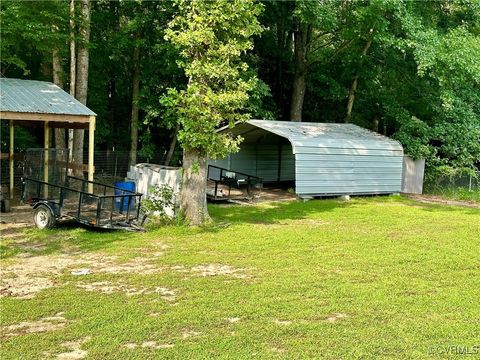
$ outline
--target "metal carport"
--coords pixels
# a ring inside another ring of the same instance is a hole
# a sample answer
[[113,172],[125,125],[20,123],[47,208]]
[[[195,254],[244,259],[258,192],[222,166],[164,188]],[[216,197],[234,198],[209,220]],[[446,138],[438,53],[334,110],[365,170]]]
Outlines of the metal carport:
[[298,196],[303,197],[350,194],[355,195],[399,193],[401,189],[402,178],[403,148],[399,142],[352,124],[297,122],[258,120],[251,120],[231,128],[227,127],[218,130],[242,136],[244,140],[240,145],[240,152],[210,163],[234,171],[239,171],[263,178],[265,182],[288,181],[295,181],[295,191]]

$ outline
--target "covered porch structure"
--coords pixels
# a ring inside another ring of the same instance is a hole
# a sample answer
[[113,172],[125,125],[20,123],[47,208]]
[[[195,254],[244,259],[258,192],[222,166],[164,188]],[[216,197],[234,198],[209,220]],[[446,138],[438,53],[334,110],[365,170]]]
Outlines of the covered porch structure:
[[[85,169],[83,164],[70,164],[88,172],[88,181],[93,181],[94,171],[94,138],[96,114],[69,94],[53,83],[40,81],[0,78],[0,121],[8,121],[9,127],[9,152],[1,155],[2,159],[9,159],[9,197],[13,199],[14,180],[15,142],[14,144],[15,126],[43,127],[44,135],[44,170],[43,178],[46,183],[49,177],[48,170],[50,139],[50,129],[56,128],[71,129],[88,129],[88,163]],[[89,184],[89,193],[93,190]]]

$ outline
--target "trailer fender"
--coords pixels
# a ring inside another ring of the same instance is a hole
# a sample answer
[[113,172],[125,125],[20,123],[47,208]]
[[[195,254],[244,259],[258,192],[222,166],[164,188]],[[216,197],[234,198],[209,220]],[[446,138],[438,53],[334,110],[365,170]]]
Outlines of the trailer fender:
[[60,213],[58,205],[54,203],[47,201],[39,201],[38,203],[37,201],[33,207],[33,209],[34,209],[38,208],[40,205],[44,205],[47,206],[55,217],[59,217],[60,215]]

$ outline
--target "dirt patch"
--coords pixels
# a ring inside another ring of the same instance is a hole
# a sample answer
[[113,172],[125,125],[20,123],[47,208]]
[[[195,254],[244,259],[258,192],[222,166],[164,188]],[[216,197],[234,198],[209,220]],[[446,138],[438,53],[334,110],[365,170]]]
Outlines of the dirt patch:
[[196,331],[190,330],[186,330],[182,332],[182,338],[185,339],[193,337],[197,337],[197,336],[201,335],[201,333]]
[[10,296],[20,298],[32,298],[40,291],[55,286],[56,283],[54,278],[69,270],[74,273],[80,270],[89,270],[84,273],[97,273],[120,274],[125,273],[154,274],[163,270],[151,262],[155,258],[145,257],[137,257],[124,262],[119,262],[118,257],[114,256],[107,256],[100,254],[90,254],[76,257],[71,255],[62,254],[55,256],[26,256],[19,258],[17,263],[0,268],[0,297]]
[[144,348],[159,349],[164,349],[173,348],[175,344],[160,344],[155,341],[145,341],[141,343],[128,343],[124,345],[126,348],[130,349],[134,349],[140,347]]
[[282,354],[287,352],[287,350],[283,348],[276,347],[272,347],[270,350],[275,353],[277,353]]
[[61,346],[67,348],[69,351],[58,354],[56,355],[57,359],[62,360],[76,360],[85,358],[88,354],[87,351],[81,349],[82,344],[87,341],[90,340],[90,337],[86,337],[75,341],[71,341],[67,342],[61,344]]
[[83,260],[73,258],[69,256],[35,256],[33,257],[22,257],[18,263],[0,269],[0,297],[11,296],[21,298],[31,298],[39,291],[52,287],[55,283],[52,277],[60,275],[64,269],[73,266],[84,263]]
[[458,200],[451,200],[443,198],[439,196],[431,195],[417,195],[409,194],[403,196],[423,203],[438,204],[452,206],[458,206],[474,208],[480,208],[480,203],[474,201]]
[[286,320],[275,319],[274,322],[276,324],[280,326],[287,326],[292,324],[292,321]]
[[326,322],[331,323],[337,322],[339,320],[344,319],[348,317],[348,315],[341,313],[334,313],[336,314],[329,315],[325,320]]
[[147,287],[136,287],[124,284],[113,283],[106,281],[102,281],[103,282],[83,283],[77,284],[77,288],[78,287],[87,291],[100,292],[105,294],[109,294],[121,292],[128,296],[142,295],[153,294],[159,294],[162,299],[169,301],[175,301],[176,297],[176,291],[162,287],[149,288]]
[[228,276],[241,279],[249,277],[244,273],[244,269],[235,268],[228,265],[218,264],[208,264],[206,265],[199,265],[191,268],[191,271],[203,277],[218,276]]
[[57,330],[64,328],[68,321],[63,317],[63,313],[57,313],[56,315],[39,319],[39,320],[27,322],[22,322],[15,324],[1,327],[0,333],[5,337],[11,337],[34,333],[42,333]]
[[29,205],[18,205],[16,206],[12,206],[10,212],[0,214],[0,218],[1,222],[0,226],[0,230],[3,234],[4,230],[13,230],[33,226],[34,224],[32,207]]
[[232,317],[225,319],[228,321],[226,322],[232,323],[236,323],[240,321],[241,319],[237,317]]
[[[86,262],[90,264],[90,268],[92,273],[98,272],[101,273],[118,274],[127,273],[154,274],[163,270],[151,262],[155,258],[147,257],[136,257],[120,263],[117,256],[107,256],[95,254],[91,255],[87,255],[82,257]],[[156,257],[155,252],[153,257]]]

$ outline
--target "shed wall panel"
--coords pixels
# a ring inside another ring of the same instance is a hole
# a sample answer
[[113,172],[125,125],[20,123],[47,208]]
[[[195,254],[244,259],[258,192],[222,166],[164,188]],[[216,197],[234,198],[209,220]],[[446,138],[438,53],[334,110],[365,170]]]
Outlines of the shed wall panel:
[[[328,148],[297,147],[297,151],[295,155],[296,163],[296,191],[298,195],[319,196],[317,195],[395,193],[400,191],[401,185],[403,157],[399,151],[386,149],[382,150],[365,148],[361,149],[358,154],[336,147],[332,149]],[[322,151],[314,151],[320,149]]]

